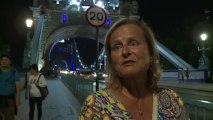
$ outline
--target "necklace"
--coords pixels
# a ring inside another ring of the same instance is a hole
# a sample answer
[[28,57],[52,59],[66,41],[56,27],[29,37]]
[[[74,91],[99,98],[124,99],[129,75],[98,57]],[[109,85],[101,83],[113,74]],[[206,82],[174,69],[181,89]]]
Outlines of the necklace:
[[138,112],[140,116],[143,116],[143,109],[139,100],[139,111]]
[[[130,95],[132,94],[130,94],[127,90],[128,89],[123,88],[121,93],[127,97],[133,100],[134,99],[136,99]],[[138,106],[139,107],[138,114],[141,116],[143,116],[143,112],[142,103],[142,98],[137,101],[139,101]]]

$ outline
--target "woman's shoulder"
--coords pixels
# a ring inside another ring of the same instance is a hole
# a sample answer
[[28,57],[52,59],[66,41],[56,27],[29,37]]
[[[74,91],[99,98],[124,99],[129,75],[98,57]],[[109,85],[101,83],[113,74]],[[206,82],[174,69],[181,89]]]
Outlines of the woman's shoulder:
[[97,95],[98,94],[104,95],[107,95],[109,91],[107,90],[109,89],[101,89],[94,93],[95,94]]
[[170,118],[179,119],[185,117],[185,110],[184,103],[180,96],[173,90],[168,88],[162,88],[157,92],[158,104],[158,112],[160,113],[159,115],[164,118]]
[[[81,116],[79,117],[84,117],[94,118],[98,117],[99,118],[104,117],[99,115],[101,114],[98,114],[102,111],[100,110],[104,110],[101,108],[104,107],[104,103],[108,102],[106,101],[105,100],[106,97],[105,96],[106,90],[99,90],[99,91],[89,94],[83,103],[82,108],[79,115]],[[106,102],[103,102],[104,101]]]
[[108,92],[107,91],[109,90],[105,89],[100,89],[102,90],[98,90],[97,92],[94,92],[88,95],[87,98],[88,99],[95,99],[100,97],[101,96],[108,96]]
[[38,72],[38,76],[43,77],[45,76],[41,73],[39,72]]
[[165,103],[165,105],[170,105],[168,104],[166,103],[176,103],[181,106],[183,106],[183,102],[179,94],[173,90],[168,88],[160,88],[157,93],[158,99],[160,103]]
[[102,90],[98,90],[98,91],[93,93],[88,96],[90,99],[92,97],[97,100],[108,97],[110,97],[110,94],[108,89],[100,89]]
[[113,96],[113,95],[110,91],[109,89],[102,89],[100,90],[89,95],[88,95],[86,99],[87,103],[92,105],[94,103],[104,104],[108,103],[106,104],[111,103],[118,103],[118,102],[115,96]]
[[157,90],[157,94],[160,95],[165,94],[172,95],[176,97],[178,97],[179,96],[177,92],[172,89],[168,88],[160,88]]

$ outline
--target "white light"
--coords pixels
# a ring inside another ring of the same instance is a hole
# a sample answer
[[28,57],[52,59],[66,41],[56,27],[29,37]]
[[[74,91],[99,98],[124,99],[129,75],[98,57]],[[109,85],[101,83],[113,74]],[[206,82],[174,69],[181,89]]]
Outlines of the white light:
[[197,100],[204,103],[208,103],[208,104],[212,102],[201,100]]
[[33,23],[33,20],[29,18],[26,20],[26,25],[28,28],[32,28],[31,27]]
[[66,70],[61,70],[60,72],[65,74],[69,74],[70,73]]
[[81,3],[76,1],[78,0],[72,0],[71,2],[70,0],[70,5],[75,5],[79,6],[80,4]]
[[64,43],[65,42],[63,38],[62,40],[58,41],[61,43]]
[[102,1],[98,1],[95,5],[100,6],[98,7],[103,7],[103,2]]
[[93,82],[93,86],[96,86],[96,82]]
[[107,74],[103,74],[104,79],[105,78],[109,76]]
[[84,11],[85,11],[91,6],[81,6],[83,10]]
[[201,40],[204,41],[206,40],[208,36],[206,35],[208,34],[204,33],[200,35]]
[[43,65],[42,63],[38,63],[38,70],[40,71]]

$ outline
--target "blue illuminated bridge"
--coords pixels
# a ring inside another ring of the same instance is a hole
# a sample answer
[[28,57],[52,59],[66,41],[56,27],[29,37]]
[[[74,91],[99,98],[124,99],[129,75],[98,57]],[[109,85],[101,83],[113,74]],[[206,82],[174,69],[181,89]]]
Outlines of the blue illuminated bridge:
[[[98,83],[100,89],[105,87],[107,81],[101,80],[95,81],[91,79],[83,79],[73,74],[67,72],[68,69],[72,71],[84,69],[96,70],[96,35],[99,41],[99,42],[98,69],[104,71],[106,67],[106,59],[103,48],[103,42],[105,34],[113,23],[120,18],[126,17],[130,18],[139,19],[138,12],[138,7],[137,0],[132,0],[128,1],[124,0],[50,0],[33,0],[33,5],[29,7],[32,12],[33,27],[31,28],[33,32],[28,31],[27,40],[27,45],[24,54],[24,62],[23,67],[28,68],[30,64],[36,63],[43,74],[46,75],[51,68],[55,67],[60,68],[61,72],[59,76],[54,78],[50,77],[47,77],[48,86],[50,90],[50,94],[44,102],[44,114],[43,119],[48,120],[70,120],[70,115],[75,120],[82,102],[88,94],[96,91],[96,87]],[[196,69],[185,61],[179,56],[170,50],[164,45],[158,41],[157,43],[157,47],[161,56],[171,63],[176,68],[173,70],[164,70],[161,79],[159,83],[159,87],[170,87],[179,93],[183,98],[187,109],[187,113],[191,118],[193,120],[212,120],[213,116],[213,90],[212,84],[207,82],[213,81],[211,72],[204,69]],[[106,13],[107,19],[106,23],[98,29],[98,36],[96,33],[96,28],[92,27],[87,21],[85,17],[86,10],[93,5],[95,5],[103,8]],[[20,114],[17,117],[18,120],[27,120],[28,105],[24,97],[24,91],[21,99],[23,104],[19,110],[20,113],[27,113],[25,114]],[[180,75],[180,68],[189,69],[190,71],[190,76],[186,83],[179,83]],[[24,81],[22,77],[22,83]]]
[[[82,60],[84,54],[79,54],[79,50],[80,46],[77,46],[79,38],[87,40],[95,40],[96,34],[96,29],[89,24],[86,19],[85,14],[86,10],[92,5],[95,5],[101,7],[105,10],[107,17],[106,24],[102,27],[99,28],[98,41],[99,39],[101,46],[103,43],[104,36],[109,28],[114,22],[120,18],[125,17],[140,19],[137,12],[138,6],[136,0],[132,0],[132,2],[121,2],[118,0],[111,0],[109,1],[101,0],[97,2],[90,0],[79,1],[71,0],[64,1],[58,0],[50,0],[47,2],[42,2],[38,0],[34,0],[34,4],[30,8],[32,12],[33,18],[34,29],[33,38],[28,38],[27,44],[24,57],[24,63],[23,67],[27,68],[30,64],[37,63],[40,69],[45,73],[53,65],[58,64],[62,65],[61,68],[66,69],[74,70],[78,68],[89,68],[93,69],[95,65],[95,62],[86,63],[84,58]],[[165,46],[158,42],[157,46],[161,56],[165,58],[178,69],[181,68],[188,68],[191,70],[195,70],[192,66],[187,63],[173,52],[171,51]],[[105,59],[104,50],[100,49],[100,53],[98,59],[100,68],[104,70],[105,62],[104,64]],[[63,40],[65,43],[64,48],[59,46],[59,44],[63,45]],[[87,51],[90,52],[90,50]],[[67,54],[67,56],[64,55]]]

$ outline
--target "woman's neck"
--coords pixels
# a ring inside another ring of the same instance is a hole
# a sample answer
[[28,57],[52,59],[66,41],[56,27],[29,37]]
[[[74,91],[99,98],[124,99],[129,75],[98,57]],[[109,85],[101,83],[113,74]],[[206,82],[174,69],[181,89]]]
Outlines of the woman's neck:
[[139,98],[146,96],[149,91],[148,90],[147,86],[146,79],[123,79],[121,85],[133,96]]
[[34,76],[36,76],[40,73],[38,72],[33,73]]

